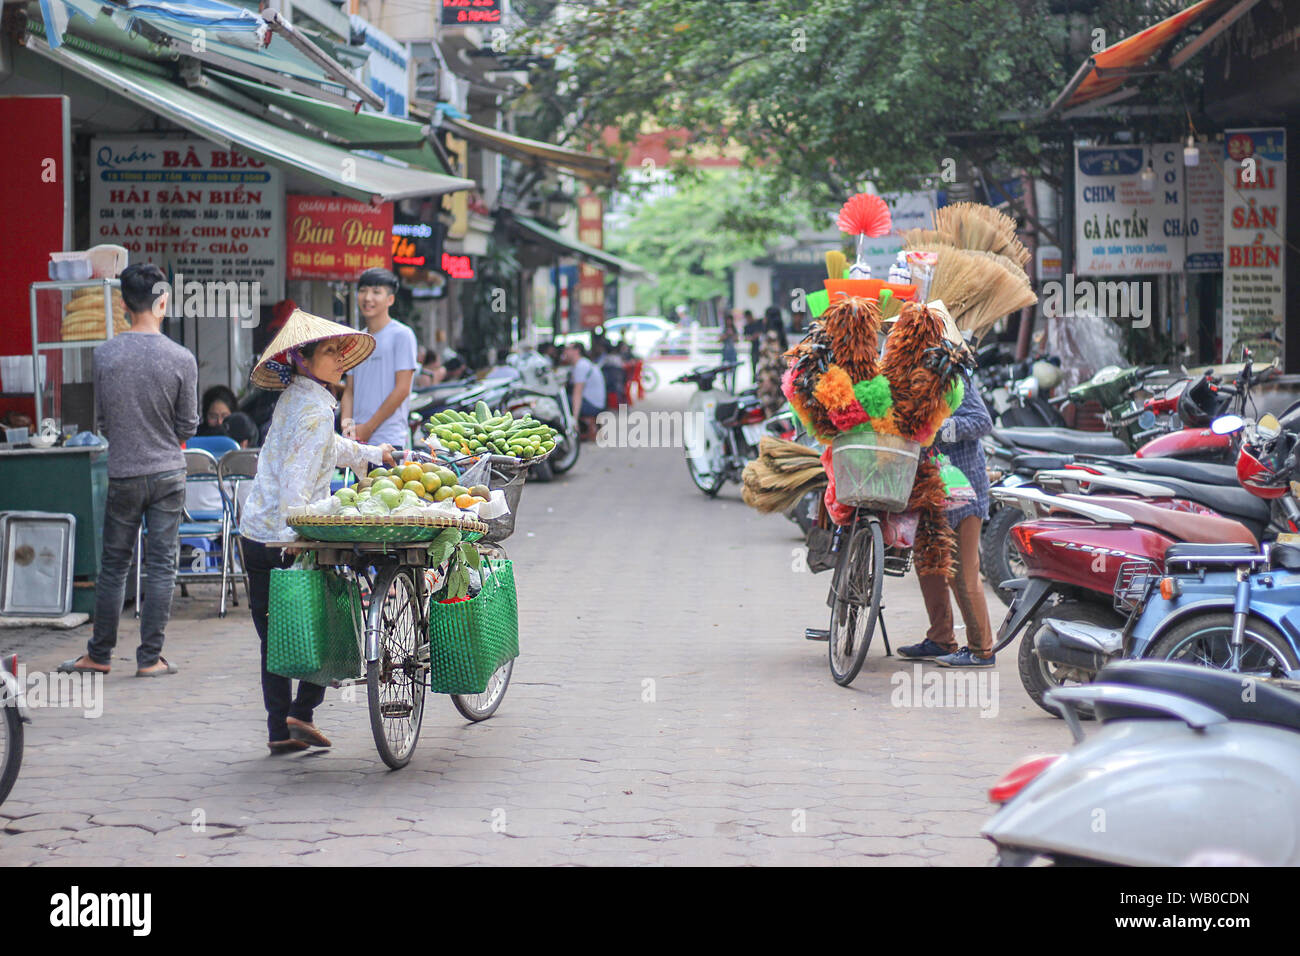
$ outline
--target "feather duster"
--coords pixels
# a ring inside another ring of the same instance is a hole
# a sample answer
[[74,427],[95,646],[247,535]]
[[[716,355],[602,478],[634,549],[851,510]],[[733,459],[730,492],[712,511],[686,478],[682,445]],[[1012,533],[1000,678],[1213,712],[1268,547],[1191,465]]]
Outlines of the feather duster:
[[843,232],[850,235],[864,235],[874,239],[888,234],[892,226],[892,218],[887,204],[880,196],[864,193],[860,193],[850,198],[842,207],[837,218],[837,226]]
[[850,406],[857,404],[852,380],[848,372],[838,364],[833,364],[821,375],[814,390],[814,398],[833,413],[836,409],[846,409]]
[[937,575],[950,580],[953,574],[953,558],[957,540],[946,518],[946,487],[936,455],[925,454],[919,464],[916,479],[907,508],[920,512],[914,550],[917,571],[919,575]]
[[878,370],[879,336],[882,320],[880,306],[875,300],[860,298],[848,298],[839,301],[824,312],[821,318],[837,364],[843,367],[853,382],[873,378]]

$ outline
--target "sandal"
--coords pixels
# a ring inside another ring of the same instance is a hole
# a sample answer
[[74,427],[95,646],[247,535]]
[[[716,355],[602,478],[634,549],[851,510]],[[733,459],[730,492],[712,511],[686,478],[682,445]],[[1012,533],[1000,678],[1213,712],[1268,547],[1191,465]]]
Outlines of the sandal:
[[308,749],[310,745],[305,741],[291,738],[287,740],[275,741],[268,742],[268,747],[272,755],[280,755],[288,753],[297,752]]
[[106,665],[102,666],[92,666],[80,665],[79,662],[84,658],[78,658],[65,661],[58,666],[57,671],[61,673],[93,673],[108,674],[110,671],[110,667]]
[[136,672],[135,677],[157,677],[179,673],[176,668],[160,656],[156,662],[163,665],[162,669],[154,670],[147,670],[141,669]]
[[287,718],[290,736],[292,740],[303,742],[307,745],[312,745],[324,748],[332,747],[331,741],[326,737],[312,724],[293,718]]

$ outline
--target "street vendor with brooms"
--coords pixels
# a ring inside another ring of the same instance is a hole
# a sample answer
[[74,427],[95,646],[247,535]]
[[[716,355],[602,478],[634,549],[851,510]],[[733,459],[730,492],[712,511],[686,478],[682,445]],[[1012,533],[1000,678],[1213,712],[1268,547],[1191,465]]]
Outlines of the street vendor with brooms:
[[330,741],[312,724],[313,710],[323,701],[325,687],[299,680],[296,697],[291,695],[291,680],[266,670],[270,570],[291,565],[293,549],[281,550],[267,545],[297,538],[287,524],[288,510],[327,498],[335,468],[346,467],[365,475],[372,463],[395,464],[392,445],[369,446],[343,437],[334,431],[335,400],[328,387],[337,386],[343,374],[363,361],[376,347],[371,335],[296,309],[251,372],[250,381],[261,388],[285,391],[275,408],[269,431],[259,456],[257,474],[244,507],[240,526],[243,567],[248,576],[249,605],[261,645],[262,688],[268,721],[268,747],[273,755],[330,745]]

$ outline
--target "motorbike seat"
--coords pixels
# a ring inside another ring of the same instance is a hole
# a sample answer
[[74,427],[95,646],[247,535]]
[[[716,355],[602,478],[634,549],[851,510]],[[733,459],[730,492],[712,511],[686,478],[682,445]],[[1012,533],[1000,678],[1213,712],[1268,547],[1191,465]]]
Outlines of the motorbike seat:
[[1058,455],[1027,453],[1015,455],[1011,460],[1012,469],[1018,472],[1022,471],[1035,472],[1042,470],[1060,469],[1065,467],[1073,462],[1073,457],[1069,455]]
[[1225,487],[1237,487],[1238,483],[1235,466],[1170,458],[1149,458],[1125,457],[1116,459],[1110,459],[1106,463],[1122,470],[1144,474],[1176,478],[1183,480]]
[[[1184,663],[1142,660],[1138,661],[1117,661],[1106,665],[1097,674],[1096,683],[1107,683],[1168,692],[1199,702],[1234,720],[1266,724],[1300,732],[1300,694],[1276,686],[1265,680],[1253,681],[1253,695],[1242,693],[1243,681],[1241,675]],[[1100,721],[1156,716],[1153,712],[1128,706],[1099,702],[1094,706]]]
[[1262,530],[1269,522],[1271,513],[1267,501],[1259,498],[1239,486],[1233,487],[1206,484],[1168,477],[1160,477],[1156,483],[1169,487],[1176,497],[1186,499],[1205,506],[1224,516],[1238,520],[1253,528],[1257,526]]
[[1165,556],[1166,563],[1173,561],[1211,561],[1217,558],[1235,558],[1259,555],[1259,550],[1252,545],[1233,543],[1181,543],[1170,546],[1166,551]]
[[1067,454],[1089,454],[1101,456],[1114,455],[1127,455],[1131,450],[1125,442],[1108,434],[1060,428],[1010,427],[994,427],[991,433],[994,439],[1006,446]]
[[1257,553],[1258,547],[1257,539],[1250,529],[1240,522],[1226,517],[1205,515],[1168,509],[1138,499],[1109,496],[1064,494],[1059,497],[1104,506],[1130,516],[1136,523],[1153,528],[1179,541],[1250,547],[1251,553]]

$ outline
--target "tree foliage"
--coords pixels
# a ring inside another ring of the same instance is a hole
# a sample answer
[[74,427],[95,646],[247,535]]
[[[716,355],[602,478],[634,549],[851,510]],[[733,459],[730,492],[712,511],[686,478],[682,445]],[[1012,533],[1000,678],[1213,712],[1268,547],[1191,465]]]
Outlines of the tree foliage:
[[654,308],[667,315],[679,304],[695,304],[730,295],[729,269],[739,262],[761,255],[773,238],[791,234],[812,215],[807,203],[791,202],[772,205],[761,188],[761,178],[739,170],[702,172],[683,181],[676,193],[640,203],[628,224],[609,233],[610,250],[654,272],[658,281],[651,287],[642,287],[642,294],[651,298],[637,304],[642,311]]
[[[548,53],[551,68],[535,71],[528,103],[517,106],[568,145],[600,144],[607,129],[617,130],[622,144],[632,143],[647,128],[686,130],[681,147],[704,144],[742,149],[749,165],[767,170],[774,196],[794,188],[815,202],[836,203],[869,179],[882,191],[915,188],[925,176],[939,180],[945,169],[1045,169],[1050,179],[1068,158],[1069,129],[1035,122],[1098,41],[1108,45],[1183,7],[1177,0],[890,0],[592,0],[558,6],[553,16],[513,38],[517,51]],[[1154,82],[1178,105],[1187,71]]]

